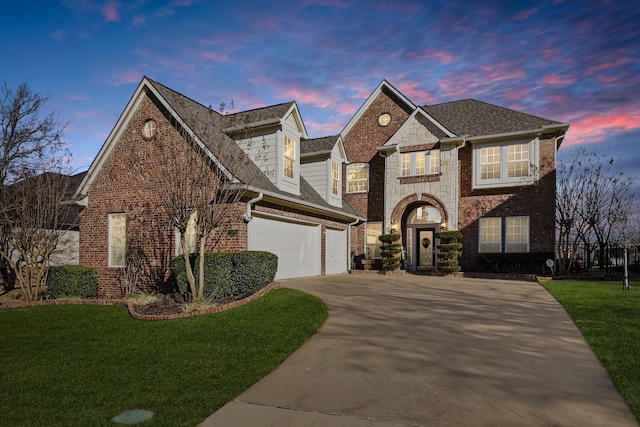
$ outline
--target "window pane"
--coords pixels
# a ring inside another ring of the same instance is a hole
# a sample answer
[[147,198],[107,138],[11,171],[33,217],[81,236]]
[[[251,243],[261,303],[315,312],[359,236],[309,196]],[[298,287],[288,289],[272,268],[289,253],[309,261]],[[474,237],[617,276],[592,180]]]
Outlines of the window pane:
[[500,179],[500,147],[485,147],[481,149],[481,157],[480,161],[481,173],[481,179]]
[[381,258],[381,251],[380,247],[381,243],[378,238],[382,233],[382,223],[366,223],[366,244],[367,256],[370,258]]
[[401,156],[401,175],[404,176],[409,176],[411,173],[411,153],[402,153]]
[[425,174],[425,152],[416,152],[415,155],[415,175],[421,175]]
[[411,259],[412,250],[413,246],[412,241],[412,237],[413,229],[407,228],[406,233],[406,241],[407,245],[406,250],[406,263],[408,264],[412,264]]
[[368,178],[369,166],[366,164],[360,164],[358,165],[349,165],[347,168],[347,192],[363,192],[368,191]]
[[492,253],[501,252],[501,218],[481,218],[479,221],[479,253]]
[[529,151],[528,144],[508,145],[508,178],[526,177],[529,176]]
[[284,161],[284,174],[285,176],[290,178],[294,178],[294,164],[295,166],[294,160],[293,160],[289,158],[285,158]]
[[122,213],[118,214],[109,214],[109,266],[125,266],[126,232],[126,214]]
[[335,196],[339,194],[339,167],[338,163],[334,162],[332,162],[332,192]]
[[285,137],[284,148],[284,155],[291,158],[295,158],[295,141],[288,137]]
[[506,252],[529,252],[529,217],[510,217],[506,219]]
[[431,174],[435,174],[440,173],[440,150],[432,150],[429,152],[430,166],[430,172]]

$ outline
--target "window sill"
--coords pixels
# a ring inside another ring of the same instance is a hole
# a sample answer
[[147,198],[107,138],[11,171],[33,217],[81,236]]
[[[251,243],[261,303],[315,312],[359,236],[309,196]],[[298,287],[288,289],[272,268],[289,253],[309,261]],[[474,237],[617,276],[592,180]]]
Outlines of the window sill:
[[410,184],[426,182],[436,182],[440,181],[441,173],[435,174],[422,175],[412,176],[404,176],[398,177],[400,184]]

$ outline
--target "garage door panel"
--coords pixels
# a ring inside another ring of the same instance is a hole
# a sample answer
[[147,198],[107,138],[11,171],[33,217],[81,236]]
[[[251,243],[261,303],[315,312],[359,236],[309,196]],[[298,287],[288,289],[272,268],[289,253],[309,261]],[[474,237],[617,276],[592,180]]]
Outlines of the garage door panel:
[[249,225],[249,234],[248,249],[253,250],[261,250],[271,252],[278,256],[278,268],[276,279],[313,276],[320,274],[320,227],[316,225],[310,225],[254,216]]

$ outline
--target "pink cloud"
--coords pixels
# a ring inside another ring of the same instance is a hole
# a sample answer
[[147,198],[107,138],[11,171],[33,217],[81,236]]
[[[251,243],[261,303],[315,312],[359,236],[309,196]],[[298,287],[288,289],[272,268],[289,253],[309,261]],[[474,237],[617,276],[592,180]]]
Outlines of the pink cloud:
[[398,89],[411,100],[419,105],[429,104],[437,102],[435,97],[427,91],[419,88],[419,83],[414,81],[404,81],[398,85]]
[[333,105],[334,103],[332,99],[324,94],[316,90],[300,88],[287,88],[285,89],[280,89],[275,95],[276,98],[283,99],[292,99],[301,103],[310,104],[323,109]]
[[538,8],[534,8],[532,9],[526,10],[511,18],[511,20],[524,20],[528,18],[538,10]]
[[111,80],[113,85],[118,86],[125,84],[137,83],[141,80],[143,73],[137,70],[131,70],[123,72],[116,73]]
[[552,74],[547,76],[543,77],[542,81],[547,84],[558,85],[567,85],[575,83],[575,79],[570,78],[558,75],[559,74]]
[[111,22],[117,22],[120,20],[118,10],[118,6],[119,6],[116,2],[112,1],[108,1],[101,9],[101,13],[105,18],[106,21]]
[[428,50],[421,54],[412,52],[407,55],[410,57],[416,57],[419,59],[429,59],[433,58],[438,60],[444,64],[449,64],[457,60],[458,58],[457,56],[449,52],[444,51],[432,50]]
[[310,135],[332,135],[337,134],[343,129],[345,124],[333,121],[323,123],[317,122],[313,120],[305,120],[305,125]]
[[226,62],[228,59],[228,55],[219,53],[217,52],[201,52],[199,55],[201,59],[207,60],[211,60],[217,62]]
[[581,116],[576,116],[567,121],[571,124],[571,137],[567,142],[568,145],[587,143],[585,144],[600,142],[611,136],[612,133],[625,132],[640,129],[640,111],[636,110],[626,110],[621,107],[612,111],[598,112],[588,112]]
[[507,89],[501,92],[502,96],[508,99],[514,99],[519,100],[523,98],[525,98],[529,95],[530,95],[533,89],[531,88],[513,88],[511,89]]
[[498,64],[492,64],[483,66],[480,68],[483,74],[482,79],[484,84],[487,85],[506,80],[515,79],[523,79],[527,76],[523,69],[512,69],[510,63],[500,63]]

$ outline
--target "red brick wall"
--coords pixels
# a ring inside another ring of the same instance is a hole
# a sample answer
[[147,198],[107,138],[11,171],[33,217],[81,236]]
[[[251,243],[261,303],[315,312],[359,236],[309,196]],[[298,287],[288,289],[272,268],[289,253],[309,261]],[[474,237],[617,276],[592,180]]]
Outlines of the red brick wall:
[[540,166],[539,173],[540,179],[537,184],[528,186],[476,190],[472,190],[472,148],[468,146],[461,149],[459,153],[460,192],[458,229],[463,232],[463,254],[460,261],[464,271],[477,271],[482,267],[477,264],[476,259],[478,252],[478,219],[482,217],[503,217],[503,245],[504,247],[505,222],[504,218],[510,216],[529,216],[530,226],[530,252],[553,252],[555,244],[555,139],[540,139]]
[[[369,193],[346,194],[346,178],[343,185],[345,200],[366,217],[370,221],[384,221],[384,159],[378,153],[377,148],[383,145],[400,127],[406,120],[410,113],[393,94],[385,89],[373,100],[369,107],[344,137],[343,141],[348,161],[352,163],[369,163]],[[364,225],[352,228],[351,247],[357,257],[364,256]],[[378,117],[385,112],[391,114],[392,120],[387,127],[378,125]],[[342,175],[347,177],[345,168]]]
[[[157,175],[162,173],[162,167],[154,167],[154,162],[159,161],[166,155],[176,156],[178,161],[188,167],[196,165],[201,159],[168,122],[158,108],[150,99],[145,97],[119,138],[115,143],[110,154],[97,173],[88,193],[88,206],[80,212],[80,264],[96,267],[99,274],[99,292],[101,296],[118,296],[122,294],[123,278],[123,269],[108,267],[108,214],[113,213],[127,213],[127,239],[133,236],[137,230],[145,230],[143,249],[148,259],[147,269],[140,283],[147,289],[161,289],[168,274],[169,262],[175,255],[175,232],[165,216],[157,213],[161,202],[161,180]],[[210,238],[209,249],[238,250],[246,248],[246,225],[241,219],[245,204],[240,202],[233,214],[233,221],[225,226],[218,238]],[[152,117],[158,125],[156,137],[150,141],[142,137],[142,129],[145,121]],[[174,142],[180,149],[165,153],[158,150],[159,145],[154,143],[155,139]],[[237,230],[237,234],[228,235],[230,229]],[[211,179],[216,179],[212,172]]]

